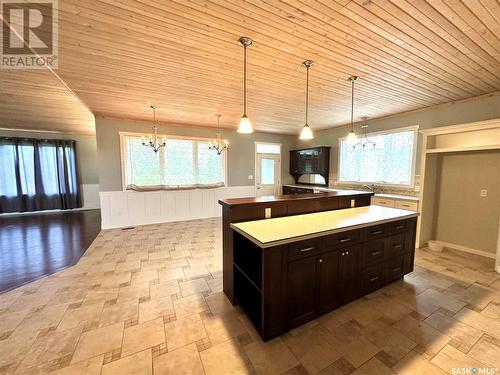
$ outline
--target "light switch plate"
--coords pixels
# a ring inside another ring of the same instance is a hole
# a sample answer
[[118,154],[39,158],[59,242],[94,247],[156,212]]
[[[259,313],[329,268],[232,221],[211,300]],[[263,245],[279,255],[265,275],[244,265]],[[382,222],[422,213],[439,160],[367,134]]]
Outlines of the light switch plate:
[[483,197],[487,197],[487,190],[485,189],[481,189],[480,192],[480,196]]
[[248,175],[248,179],[251,180],[255,179],[254,178],[254,176],[252,175]]

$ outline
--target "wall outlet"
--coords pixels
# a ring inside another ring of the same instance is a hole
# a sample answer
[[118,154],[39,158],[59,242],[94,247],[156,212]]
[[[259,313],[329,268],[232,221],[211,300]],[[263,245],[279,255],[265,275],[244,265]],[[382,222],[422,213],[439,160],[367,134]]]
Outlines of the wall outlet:
[[487,189],[481,189],[480,192],[480,197],[487,197]]
[[251,180],[255,179],[254,178],[254,176],[252,175],[248,175],[248,179]]
[[265,208],[265,218],[267,219],[271,218],[272,214],[272,209],[270,208]]

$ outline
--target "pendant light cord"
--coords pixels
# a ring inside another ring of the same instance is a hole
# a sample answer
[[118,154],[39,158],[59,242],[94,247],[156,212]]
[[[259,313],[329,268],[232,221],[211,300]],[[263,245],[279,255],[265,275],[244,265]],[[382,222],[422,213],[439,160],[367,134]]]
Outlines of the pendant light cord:
[[308,115],[309,97],[309,66],[306,66],[306,102],[305,121],[305,125],[308,125]]
[[353,117],[354,99],[354,89],[355,79],[351,80],[351,132],[353,132]]
[[244,45],[244,116],[247,116],[247,47],[248,46]]

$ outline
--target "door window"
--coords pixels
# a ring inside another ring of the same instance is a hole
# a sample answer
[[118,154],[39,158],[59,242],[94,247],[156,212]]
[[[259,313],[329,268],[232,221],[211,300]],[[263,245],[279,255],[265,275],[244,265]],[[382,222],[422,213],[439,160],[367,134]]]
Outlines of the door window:
[[262,158],[261,161],[261,184],[267,184],[271,185],[275,183],[275,160],[273,159],[268,159]]

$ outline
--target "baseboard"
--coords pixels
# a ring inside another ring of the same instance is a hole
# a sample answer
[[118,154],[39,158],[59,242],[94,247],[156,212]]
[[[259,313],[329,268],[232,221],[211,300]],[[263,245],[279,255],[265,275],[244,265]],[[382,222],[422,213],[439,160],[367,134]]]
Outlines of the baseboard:
[[[475,249],[447,242],[437,240],[434,242],[436,242],[442,245],[446,248],[450,248],[456,250],[474,254],[482,256],[493,259],[496,259],[496,254],[492,253],[482,250]],[[498,269],[500,266],[497,266]]]

